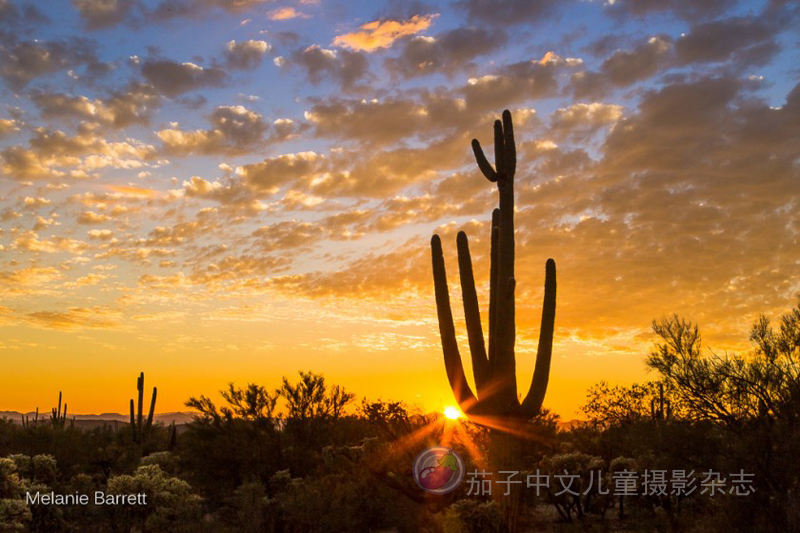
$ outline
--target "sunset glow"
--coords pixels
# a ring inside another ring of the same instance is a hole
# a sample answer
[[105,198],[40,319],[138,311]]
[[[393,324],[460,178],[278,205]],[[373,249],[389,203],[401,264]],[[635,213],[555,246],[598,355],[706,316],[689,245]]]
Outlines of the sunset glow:
[[[643,361],[652,346],[651,320],[676,313],[700,324],[704,345],[719,351],[748,349],[748,327],[761,312],[774,318],[791,307],[800,288],[800,100],[796,5],[774,1],[664,3],[623,1],[548,2],[476,0],[443,3],[204,1],[0,2],[0,356],[0,410],[48,412],[62,391],[71,413],[126,413],[140,371],[158,391],[158,412],[184,411],[188,397],[215,394],[230,382],[278,387],[283,377],[311,370],[363,398],[401,401],[419,412],[434,413],[455,402],[444,368],[431,278],[430,237],[441,234],[455,320],[467,376],[472,375],[458,279],[456,232],[468,232],[483,320],[488,325],[490,217],[498,192],[476,169],[469,142],[477,136],[493,160],[492,121],[507,107],[513,114],[517,142],[516,225],[516,369],[520,395],[530,385],[539,333],[545,261],[554,257],[559,270],[552,367],[544,406],[568,420],[579,417],[587,388],[601,380],[623,384],[649,379]],[[456,407],[444,408],[449,420],[463,416]]]
[[456,420],[462,417],[463,415],[457,407],[449,406],[444,408],[444,413],[445,417],[451,420]]

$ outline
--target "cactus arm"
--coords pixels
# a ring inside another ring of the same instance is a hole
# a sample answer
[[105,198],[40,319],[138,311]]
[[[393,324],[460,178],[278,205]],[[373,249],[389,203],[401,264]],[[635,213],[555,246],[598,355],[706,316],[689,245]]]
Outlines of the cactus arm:
[[486,350],[481,321],[478,299],[476,291],[467,235],[462,231],[458,233],[457,240],[460,280],[461,278],[462,296],[474,376],[478,397],[483,399],[486,386],[490,380],[489,365],[486,354]]
[[143,403],[144,381],[144,373],[142,372],[137,380],[138,400],[137,417],[137,421],[138,429],[140,433],[143,428]]
[[494,122],[494,135],[495,157],[495,167],[499,182],[501,180],[506,176],[506,162],[504,142],[503,125],[499,119]]
[[154,416],[154,411],[156,403],[157,393],[157,389],[158,388],[154,387],[152,396],[151,403],[145,429],[149,430],[152,425]]
[[434,235],[431,241],[433,274],[434,280],[435,295],[440,333],[446,370],[450,386],[461,409],[466,413],[470,411],[476,406],[477,400],[467,382],[457,343],[447,284],[445,267],[440,236]]
[[488,180],[495,183],[499,177],[488,161],[477,139],[472,139],[472,148],[478,165],[481,171]]
[[554,259],[549,259],[546,263],[546,272],[542,316],[536,362],[532,381],[530,389],[522,404],[524,412],[529,416],[534,416],[539,413],[546,393],[549,377],[552,354],[552,348],[556,306],[556,265]]
[[509,110],[504,110],[502,116],[502,120],[504,140],[504,153],[505,159],[504,168],[504,172],[513,177],[516,169],[516,159],[515,142],[511,115]]
[[130,401],[130,422],[133,440],[135,443],[137,438],[136,425],[134,409],[134,401],[132,398]]

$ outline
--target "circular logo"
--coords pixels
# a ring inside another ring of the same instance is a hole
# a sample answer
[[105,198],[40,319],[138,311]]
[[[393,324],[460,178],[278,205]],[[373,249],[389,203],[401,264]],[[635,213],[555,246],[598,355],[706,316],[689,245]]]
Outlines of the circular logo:
[[453,450],[444,446],[436,446],[423,450],[416,458],[413,465],[412,472],[415,480],[420,487],[431,494],[444,494],[456,489],[465,477],[465,468],[462,458]]

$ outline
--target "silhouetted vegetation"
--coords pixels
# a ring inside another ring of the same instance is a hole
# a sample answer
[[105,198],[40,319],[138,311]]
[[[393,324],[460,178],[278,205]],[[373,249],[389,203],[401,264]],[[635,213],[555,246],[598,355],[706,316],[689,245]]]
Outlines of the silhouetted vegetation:
[[[19,424],[0,419],[0,531],[43,532],[292,532],[417,531],[437,533],[507,530],[508,524],[498,503],[505,487],[495,483],[493,497],[469,495],[470,480],[442,497],[425,494],[414,482],[411,471],[414,458],[424,448],[446,442],[463,457],[467,473],[487,468],[493,434],[484,426],[410,411],[403,403],[364,399],[355,407],[353,394],[312,372],[301,372],[296,380],[285,378],[275,390],[255,384],[227,386],[220,405],[204,395],[186,402],[197,413],[194,421],[179,430],[156,423],[138,435],[125,424],[83,429],[54,418]],[[523,438],[515,467],[523,475],[549,476],[549,486],[521,489],[520,531],[796,531],[798,526],[798,418],[800,407],[800,303],[774,328],[762,317],[751,329],[752,350],[745,354],[717,354],[703,350],[698,326],[674,316],[652,324],[659,340],[645,362],[656,372],[655,381],[623,387],[600,382],[588,392],[584,408],[587,421],[559,432],[559,418],[545,409],[519,427]],[[148,505],[30,505],[25,493],[43,493],[106,495],[146,494]],[[697,489],[687,494],[644,489],[640,476],[636,493],[619,495],[608,492],[624,473],[664,472],[664,483],[674,484],[676,471]],[[718,472],[727,482],[724,494],[701,493],[708,472]],[[742,495],[733,494],[731,473],[753,474]],[[575,494],[563,491],[557,479],[567,472],[575,477]]]

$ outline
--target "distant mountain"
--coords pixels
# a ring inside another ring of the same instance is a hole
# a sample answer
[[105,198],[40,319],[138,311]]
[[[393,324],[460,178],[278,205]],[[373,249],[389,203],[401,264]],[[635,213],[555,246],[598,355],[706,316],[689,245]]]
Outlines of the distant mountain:
[[557,427],[559,431],[568,431],[576,427],[577,427],[586,422],[585,420],[574,419],[567,421],[557,421]]
[[[75,418],[76,422],[80,421],[104,423],[118,422],[129,423],[130,416],[116,413],[88,414],[72,414],[68,413],[68,419]],[[169,413],[154,414],[154,422],[168,425],[174,422],[177,425],[186,424],[192,421],[194,413],[190,412],[169,412]],[[15,411],[0,411],[0,419],[7,418],[17,423],[21,423],[23,414],[31,419],[35,416],[35,412],[22,413]],[[39,419],[49,419],[50,415],[49,411],[39,413]]]

